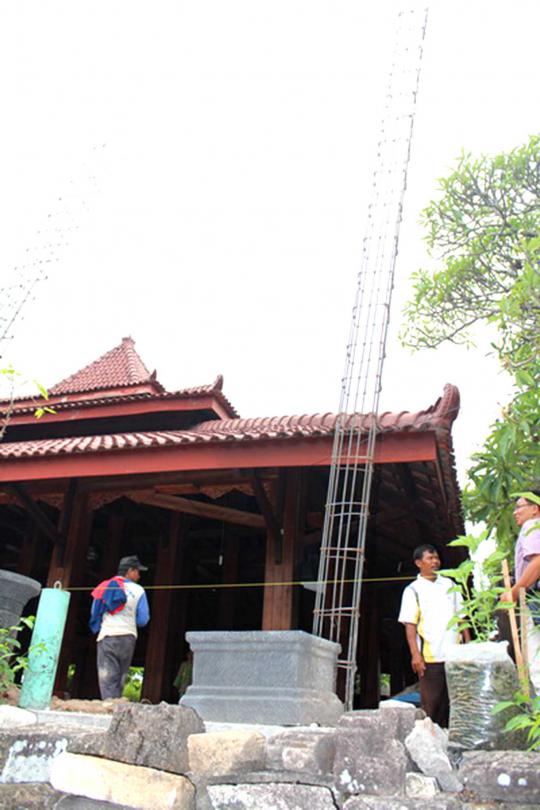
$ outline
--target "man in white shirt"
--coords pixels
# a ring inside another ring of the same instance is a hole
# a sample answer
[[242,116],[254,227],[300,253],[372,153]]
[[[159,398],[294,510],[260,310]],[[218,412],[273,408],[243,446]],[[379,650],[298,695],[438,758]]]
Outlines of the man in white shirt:
[[137,638],[137,628],[144,626],[149,622],[150,616],[148,602],[144,589],[139,585],[140,571],[147,570],[140,562],[136,555],[121,558],[117,576],[101,583],[92,591],[93,601],[90,622],[90,627],[97,636],[97,663],[99,687],[102,700],[121,697],[127,674],[132,660]]
[[[460,642],[460,634],[455,626],[448,628],[449,621],[458,613],[461,606],[461,594],[451,590],[456,586],[452,580],[438,574],[441,564],[439,555],[434,546],[426,544],[416,548],[412,557],[419,570],[418,578],[404,589],[398,621],[404,625],[407,640],[411,655],[412,670],[419,676],[421,705],[428,716],[442,727],[448,726],[449,703],[444,666],[444,662],[449,648]],[[464,640],[470,641],[469,634],[466,630]]]

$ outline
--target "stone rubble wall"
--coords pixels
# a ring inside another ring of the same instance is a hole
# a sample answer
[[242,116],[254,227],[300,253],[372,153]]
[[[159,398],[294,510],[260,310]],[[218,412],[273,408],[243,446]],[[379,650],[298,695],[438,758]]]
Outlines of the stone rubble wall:
[[456,768],[447,753],[447,734],[411,706],[387,706],[376,710],[345,713],[336,727],[293,727],[268,735],[254,726],[207,732],[200,717],[190,708],[162,703],[157,706],[131,704],[118,708],[108,729],[32,723],[27,713],[19,714],[12,708],[9,718],[0,711],[0,806],[7,809],[39,807],[62,808],[122,808],[194,810],[421,810],[493,810],[503,807],[519,810],[540,806],[540,753],[515,751],[466,753]]

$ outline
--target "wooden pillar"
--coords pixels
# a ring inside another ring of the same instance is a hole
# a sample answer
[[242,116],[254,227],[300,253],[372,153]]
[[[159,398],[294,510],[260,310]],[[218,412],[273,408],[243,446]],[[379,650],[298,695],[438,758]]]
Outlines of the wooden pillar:
[[[47,585],[51,588],[57,580],[66,588],[86,585],[84,575],[92,522],[92,513],[88,507],[88,499],[86,494],[77,490],[76,486],[70,486],[65,501],[60,523],[62,529],[63,545],[56,543],[54,547],[48,574]],[[70,604],[55,685],[55,693],[65,692],[69,664],[72,663],[73,650],[77,623],[77,615],[83,604],[89,609],[89,599],[82,601],[82,592],[76,592],[71,595]]]
[[[238,566],[239,546],[238,537],[225,530],[225,534],[223,548],[222,583],[236,583],[238,575]],[[234,629],[235,612],[235,607],[237,599],[238,591],[233,588],[222,588],[219,593],[219,604],[218,627],[222,630],[230,630]]]
[[116,575],[119,561],[121,557],[121,548],[123,539],[125,519],[124,516],[116,514],[109,514],[107,524],[107,536],[102,563],[101,575],[103,579]]
[[361,600],[361,611],[357,657],[360,680],[360,695],[355,699],[354,708],[377,708],[380,700],[380,651],[378,597],[377,587],[369,584],[363,586]]
[[[174,658],[171,644],[178,643],[177,634],[177,627],[172,626],[171,615],[175,592],[167,589],[153,591],[151,603],[151,615],[145,661],[145,670],[142,697],[154,703],[171,696],[175,672],[172,672]],[[160,544],[157,557],[155,585],[179,584],[181,578],[182,560],[185,535],[187,524],[185,517],[178,513],[172,513],[168,538]]]
[[19,574],[40,580],[40,565],[46,543],[46,539],[41,530],[30,518],[27,523],[27,528],[22,543],[18,568]]
[[[281,563],[276,563],[273,539],[267,534],[265,566],[265,583],[294,581],[296,544],[298,533],[301,504],[300,489],[302,470],[297,468],[291,468],[284,471],[283,476],[284,495],[283,502],[283,510],[282,559]],[[288,585],[279,586],[269,585],[264,591],[262,630],[288,630],[294,627],[294,586]]]

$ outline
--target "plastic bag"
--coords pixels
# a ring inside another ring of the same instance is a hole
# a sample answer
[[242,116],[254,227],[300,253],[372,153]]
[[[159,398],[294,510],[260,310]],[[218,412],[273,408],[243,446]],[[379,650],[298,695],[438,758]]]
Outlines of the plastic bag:
[[507,651],[508,642],[485,642],[456,645],[447,656],[445,667],[450,702],[449,747],[455,751],[482,749],[491,750],[526,749],[524,732],[503,732],[508,719],[521,712],[519,708],[510,708],[496,714],[491,711],[500,701],[509,700],[519,689],[519,682],[516,668]]

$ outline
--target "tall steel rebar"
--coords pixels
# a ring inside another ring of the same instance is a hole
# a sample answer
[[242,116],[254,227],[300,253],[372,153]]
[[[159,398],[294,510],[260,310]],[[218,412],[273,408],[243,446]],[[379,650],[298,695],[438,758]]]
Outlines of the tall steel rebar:
[[313,633],[341,643],[342,651],[337,666],[345,672],[345,706],[352,709],[356,674],[361,588],[378,425],[378,411],[403,204],[406,186],[414,119],[428,12],[426,6],[399,12],[394,51],[377,147],[376,161],[348,342],[333,447],[322,539],[318,578],[319,585],[314,612]]

